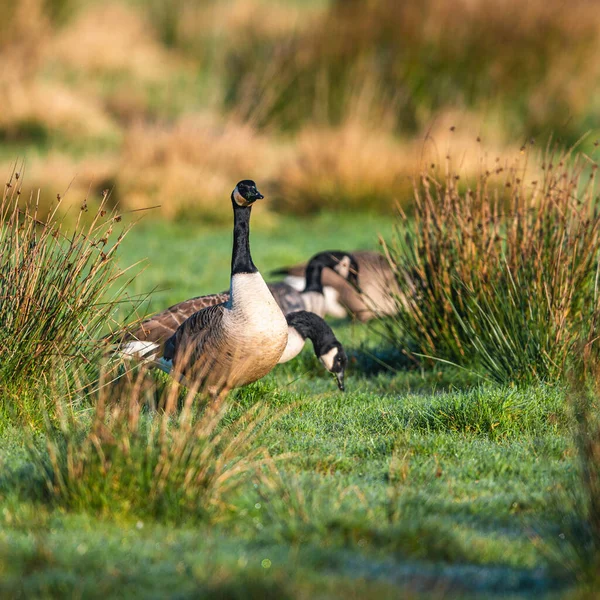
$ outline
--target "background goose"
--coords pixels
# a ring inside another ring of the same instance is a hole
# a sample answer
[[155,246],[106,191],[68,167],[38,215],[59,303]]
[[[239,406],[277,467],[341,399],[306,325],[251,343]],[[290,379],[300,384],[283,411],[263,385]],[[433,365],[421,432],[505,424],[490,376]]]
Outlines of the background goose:
[[[271,293],[284,314],[300,310],[310,311],[322,317],[326,311],[326,300],[321,279],[327,269],[332,269],[351,286],[357,286],[358,265],[354,257],[342,251],[329,251],[314,255],[306,266],[306,276],[301,291],[285,282],[279,282],[268,284]],[[135,356],[152,359],[166,341],[187,318],[204,308],[229,301],[229,291],[196,297],[172,306],[147,319],[126,336],[120,345],[119,351],[122,356]]]
[[286,348],[288,335],[288,323],[251,258],[249,242],[249,223],[252,203],[263,197],[257,190],[253,181],[245,180],[238,183],[231,195],[234,217],[233,247],[229,299],[225,302],[204,308],[192,315],[179,326],[165,345],[163,361],[173,367],[177,373],[202,383],[207,391],[214,397],[232,388],[242,386],[262,378],[276,365]]
[[[358,266],[358,288],[349,284],[347,280],[339,275],[335,270],[325,269],[322,275],[322,282],[326,304],[325,309],[327,314],[338,317],[344,317],[349,313],[362,321],[367,321],[378,315],[388,315],[396,313],[397,306],[393,296],[402,298],[404,294],[400,289],[389,265],[384,256],[374,251],[356,251],[344,254],[354,256]],[[307,267],[306,263],[279,269],[273,273],[286,275],[284,282],[298,290],[303,289],[306,284],[305,272]],[[413,288],[412,282],[407,282],[407,287]]]
[[306,265],[303,285],[298,288],[286,282],[271,283],[269,286],[276,300],[285,314],[297,310],[306,310],[323,317],[326,313],[326,299],[324,295],[323,274],[330,268],[351,287],[357,286],[359,265],[354,257],[346,252],[338,251],[328,251],[315,254]]

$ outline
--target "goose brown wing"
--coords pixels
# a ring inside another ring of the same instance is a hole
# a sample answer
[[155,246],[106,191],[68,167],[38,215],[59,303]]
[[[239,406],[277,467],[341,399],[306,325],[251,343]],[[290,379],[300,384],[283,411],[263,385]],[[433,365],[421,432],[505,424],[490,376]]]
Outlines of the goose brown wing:
[[222,330],[221,326],[226,303],[223,303],[206,307],[193,314],[178,327],[173,335],[166,341],[164,351],[164,359],[173,361],[174,364],[182,359],[187,364],[194,364],[202,355],[204,346]]
[[178,327],[186,321],[191,316],[205,308],[225,302],[229,299],[229,292],[221,292],[223,293],[199,296],[177,304],[170,307],[143,321],[136,329],[132,331],[128,339],[132,339],[161,343],[165,342],[168,338],[174,334]]

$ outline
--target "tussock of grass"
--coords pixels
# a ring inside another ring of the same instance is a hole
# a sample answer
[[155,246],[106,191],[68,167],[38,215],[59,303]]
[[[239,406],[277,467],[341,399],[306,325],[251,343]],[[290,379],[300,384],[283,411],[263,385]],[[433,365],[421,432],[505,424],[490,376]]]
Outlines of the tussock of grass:
[[[8,0],[1,0],[0,5],[0,12],[3,17],[0,23],[0,53],[3,57],[3,68],[0,74],[0,82],[4,85],[27,78],[36,71],[42,57],[50,25],[50,21],[43,0],[24,0],[23,2],[15,3]],[[6,111],[1,111],[3,117]]]
[[100,357],[103,347],[98,337],[114,316],[122,293],[117,284],[123,281],[124,271],[118,268],[113,260],[126,231],[116,234],[121,216],[107,210],[103,201],[95,215],[89,221],[82,216],[88,210],[84,202],[73,231],[67,231],[57,215],[61,200],[57,201],[54,211],[43,221],[39,218],[36,200],[21,202],[20,190],[22,179],[15,171],[3,191],[0,207],[0,348],[1,357],[0,372],[2,387],[19,386],[32,382],[36,385],[51,381],[57,374],[57,366],[76,367],[91,364]]
[[597,291],[594,285],[600,244],[600,226],[597,216],[595,179],[596,167],[587,157],[549,152],[540,161],[541,178],[534,180],[527,164],[497,165],[482,171],[475,188],[462,188],[458,175],[451,171],[441,182],[432,172],[425,172],[416,191],[416,205],[414,223],[400,217],[397,230],[387,250],[401,290],[408,280],[415,284],[415,292],[398,301],[398,313],[385,324],[390,338],[400,345],[407,338],[417,348],[416,353],[477,369],[487,376],[503,382],[554,381],[561,377],[597,308]]
[[[175,414],[180,388],[173,380],[161,394],[149,380],[144,368],[130,382],[116,387],[102,380],[90,424],[74,415],[67,406],[57,406],[61,424],[60,430],[48,434],[47,457],[37,454],[46,472],[48,488],[56,504],[77,511],[89,511],[103,515],[121,515],[129,518],[156,519],[172,522],[223,518],[235,509],[231,503],[235,492],[267,463],[271,462],[266,449],[253,443],[266,418],[265,410],[256,405],[236,420],[225,424],[227,404],[209,405],[202,413],[192,407],[198,398],[194,389],[185,394],[181,410]],[[157,393],[161,399],[160,403],[165,409],[159,414],[153,414],[144,408],[148,399],[154,399]]]
[[268,145],[265,139],[250,126],[232,122],[224,123],[206,116],[182,119],[173,126],[134,127],[126,137],[117,182],[117,193],[126,207],[136,208],[159,205],[162,214],[168,218],[199,216],[204,219],[230,222],[231,208],[228,199],[236,182],[242,179],[256,177],[261,173],[263,183],[269,176],[269,171],[277,165],[276,150]]
[[274,192],[277,198],[277,205],[282,211],[300,214],[308,214],[324,210],[364,211],[372,209],[391,212],[396,202],[405,203],[410,199],[413,173],[418,172],[419,156],[409,152],[407,148],[381,129],[366,126],[362,121],[350,120],[338,128],[309,128],[299,133],[295,152],[277,173]]
[[99,75],[128,76],[142,82],[161,80],[164,76],[164,71],[172,68],[173,59],[155,38],[142,12],[127,4],[115,1],[106,3],[90,5],[86,10],[80,10],[68,27],[56,36],[50,49],[52,59],[65,68],[76,72]]

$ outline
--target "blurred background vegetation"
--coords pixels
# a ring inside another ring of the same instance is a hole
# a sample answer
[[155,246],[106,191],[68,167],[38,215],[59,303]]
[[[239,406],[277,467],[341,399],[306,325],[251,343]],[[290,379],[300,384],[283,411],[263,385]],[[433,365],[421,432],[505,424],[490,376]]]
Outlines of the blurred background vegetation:
[[595,0],[410,0],[141,0],[0,0],[0,141],[0,164],[7,178],[16,160],[24,161],[25,193],[42,188],[42,203],[48,207],[68,190],[68,205],[111,188],[111,201],[128,210],[156,206],[155,215],[175,219],[228,220],[228,196],[233,183],[243,177],[254,177],[268,193],[270,203],[265,210],[308,214],[327,209],[390,211],[395,201],[408,204],[412,196],[412,181],[424,165],[443,164],[451,150],[461,173],[474,176],[483,156],[505,160],[534,138],[539,148],[551,137],[569,146],[590,130],[582,149],[593,145],[600,108],[600,15]]

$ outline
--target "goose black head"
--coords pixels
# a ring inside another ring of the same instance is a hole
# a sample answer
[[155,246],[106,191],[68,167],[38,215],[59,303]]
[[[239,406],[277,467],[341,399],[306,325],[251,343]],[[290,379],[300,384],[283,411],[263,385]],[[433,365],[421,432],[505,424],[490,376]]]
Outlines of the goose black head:
[[355,287],[359,288],[358,279],[358,273],[359,267],[357,262],[353,255],[347,252],[339,251],[326,251],[315,255],[311,260],[319,263],[333,270]]
[[341,391],[345,391],[344,380],[344,376],[348,361],[347,356],[340,342],[336,340],[333,344],[327,347],[325,351],[323,351],[319,357],[320,362],[325,366],[325,368],[335,376],[338,386]]
[[241,180],[236,186],[231,195],[232,201],[237,205],[241,207],[247,207],[252,205],[257,200],[264,198],[264,196],[257,190],[255,182],[251,180]]

